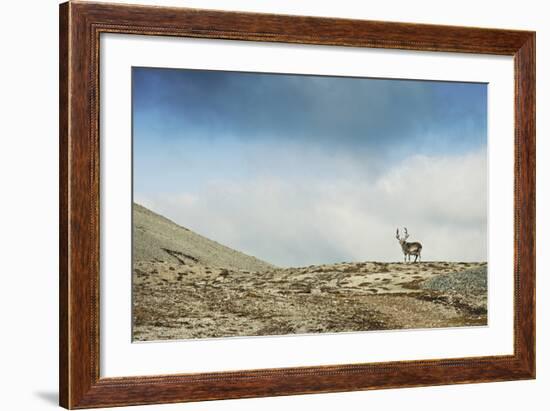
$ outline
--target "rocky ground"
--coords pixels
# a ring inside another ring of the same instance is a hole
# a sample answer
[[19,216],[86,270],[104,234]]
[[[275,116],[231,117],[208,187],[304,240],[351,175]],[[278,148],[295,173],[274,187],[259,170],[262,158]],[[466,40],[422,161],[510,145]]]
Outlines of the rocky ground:
[[133,277],[133,336],[135,341],[293,334],[487,325],[487,263],[433,262],[407,263],[356,262],[283,269],[270,266],[259,271],[220,267],[189,258],[154,258],[135,262]]

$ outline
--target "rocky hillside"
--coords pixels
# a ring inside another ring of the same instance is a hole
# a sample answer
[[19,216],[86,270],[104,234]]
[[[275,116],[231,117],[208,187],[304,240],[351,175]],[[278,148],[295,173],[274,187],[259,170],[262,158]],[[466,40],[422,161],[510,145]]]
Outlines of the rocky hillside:
[[347,262],[299,267],[279,268],[203,237],[135,203],[134,209],[133,318],[133,337],[134,341],[316,333],[487,325],[487,264],[483,262],[423,262],[419,263]]
[[263,271],[275,268],[271,265],[254,257],[237,251],[211,240],[178,225],[172,221],[134,202],[133,209],[133,263],[149,261],[166,262],[174,264],[198,264],[204,266],[221,267],[232,270]]

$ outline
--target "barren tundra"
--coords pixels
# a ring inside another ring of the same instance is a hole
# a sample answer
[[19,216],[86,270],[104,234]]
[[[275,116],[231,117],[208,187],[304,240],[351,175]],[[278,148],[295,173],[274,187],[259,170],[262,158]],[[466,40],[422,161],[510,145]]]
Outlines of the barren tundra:
[[[134,341],[318,333],[487,325],[487,264],[483,262],[424,262],[420,263],[348,262],[303,267],[279,268],[203,237],[135,203],[134,210],[133,314],[133,337]],[[396,244],[396,256],[400,252]]]

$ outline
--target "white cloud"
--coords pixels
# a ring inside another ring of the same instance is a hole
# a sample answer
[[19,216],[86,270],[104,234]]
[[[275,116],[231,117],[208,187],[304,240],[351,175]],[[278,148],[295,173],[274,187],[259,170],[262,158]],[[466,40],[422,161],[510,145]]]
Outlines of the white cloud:
[[[326,174],[275,172],[270,175],[265,173],[243,179],[219,178],[207,182],[201,189],[177,194],[136,195],[136,200],[182,225],[223,244],[281,266],[292,266],[347,261],[363,261],[367,260],[390,261],[400,260],[402,255],[395,236],[396,227],[407,226],[411,236],[409,240],[423,242],[423,260],[486,260],[487,180],[485,149],[478,152],[457,156],[412,156],[390,167],[387,172],[374,176],[358,171],[360,164],[355,164],[327,178]],[[293,167],[293,163],[300,162],[299,169],[314,168],[326,164],[346,164],[350,158],[339,158],[336,153],[326,154],[318,153],[314,156],[295,156],[290,165],[281,161],[281,168]]]

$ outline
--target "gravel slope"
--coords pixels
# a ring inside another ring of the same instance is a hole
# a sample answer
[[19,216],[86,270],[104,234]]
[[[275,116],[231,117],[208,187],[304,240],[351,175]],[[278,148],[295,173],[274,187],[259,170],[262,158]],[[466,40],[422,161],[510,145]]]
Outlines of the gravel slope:
[[134,202],[133,209],[133,263],[141,261],[166,261],[174,263],[192,263],[218,267],[234,270],[263,271],[274,268],[272,265],[256,258],[234,250],[202,236],[176,224],[172,221]]
[[438,298],[440,302],[445,302],[450,305],[461,307],[474,315],[479,314],[487,314],[487,298],[488,294],[487,273],[487,264],[484,263],[479,266],[469,268],[465,270],[442,274],[426,280],[419,285],[424,289],[432,292],[432,297]]
[[427,280],[423,284],[423,288],[444,292],[454,292],[467,295],[470,294],[487,294],[487,265],[482,266],[473,268],[459,272],[450,273],[437,276]]

